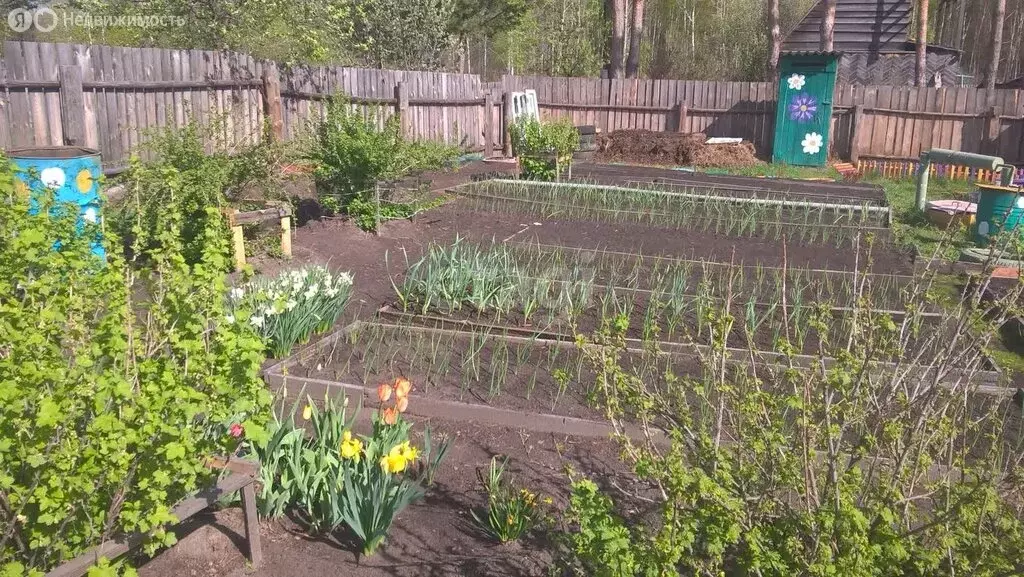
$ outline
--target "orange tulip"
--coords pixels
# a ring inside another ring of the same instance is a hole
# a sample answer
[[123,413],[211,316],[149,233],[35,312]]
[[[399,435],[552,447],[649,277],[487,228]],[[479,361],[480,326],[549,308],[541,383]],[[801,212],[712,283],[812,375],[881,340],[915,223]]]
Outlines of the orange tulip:
[[382,418],[383,422],[387,425],[393,425],[397,422],[398,416],[398,412],[394,407],[389,407],[384,409],[382,413]]
[[407,397],[412,388],[412,385],[410,381],[402,377],[396,379],[394,387],[396,396],[401,399],[402,398]]
[[390,385],[385,383],[378,386],[377,391],[379,402],[383,403],[389,400],[392,393],[392,389]]
[[407,410],[409,399],[405,396],[400,396],[397,400],[395,406],[399,413],[403,413]]

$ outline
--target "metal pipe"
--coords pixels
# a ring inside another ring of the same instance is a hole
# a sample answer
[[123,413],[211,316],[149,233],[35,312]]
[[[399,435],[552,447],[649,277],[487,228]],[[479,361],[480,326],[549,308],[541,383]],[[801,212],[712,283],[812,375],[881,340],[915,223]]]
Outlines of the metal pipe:
[[756,204],[797,208],[824,208],[840,210],[857,210],[876,213],[890,214],[890,207],[885,207],[862,205],[836,204],[829,203],[736,197],[721,195],[716,195],[674,192],[637,188],[631,188],[606,185],[566,182],[528,181],[509,179],[492,179],[487,182],[493,182],[511,184],[523,184],[561,188],[594,189],[609,191],[628,192],[638,192],[699,200],[721,200],[739,203]]
[[928,152],[922,152],[919,163],[916,193],[916,206],[918,211],[924,211],[926,203],[927,191],[931,160]]

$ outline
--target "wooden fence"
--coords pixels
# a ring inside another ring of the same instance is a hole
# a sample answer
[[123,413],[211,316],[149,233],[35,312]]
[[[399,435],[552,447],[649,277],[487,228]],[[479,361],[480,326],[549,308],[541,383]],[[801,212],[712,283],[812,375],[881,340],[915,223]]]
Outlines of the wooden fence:
[[[506,76],[497,82],[483,83],[477,75],[314,66],[287,67],[234,52],[18,42],[5,42],[0,67],[0,148],[76,144],[100,149],[107,167],[121,166],[155,128],[184,125],[191,117],[206,123],[217,119],[218,138],[230,146],[257,142],[266,132],[283,139],[297,138],[324,110],[324,98],[341,92],[349,96],[354,106],[377,111],[381,120],[396,113],[407,138],[445,141],[487,153],[507,147],[508,92],[535,88],[543,116],[568,115],[578,124],[595,125],[604,132],[627,128],[661,131],[704,132],[711,136],[741,137],[753,142],[763,156],[771,155],[776,91],[772,83],[660,80],[631,80]],[[832,156],[845,159],[911,160],[932,147],[996,154],[1010,162],[1024,163],[1024,91],[965,88],[927,88],[841,85],[836,88],[830,145]]]
[[[897,160],[917,159],[925,149],[942,148],[1000,155],[1008,162],[1024,163],[1024,90],[994,90],[991,95],[983,88],[922,88],[894,86],[837,85],[835,93],[831,137],[831,155],[856,161],[861,157]],[[536,89],[543,116],[569,115],[577,124],[592,124],[606,132],[618,129],[646,129],[660,131],[704,132],[710,136],[741,137],[752,142],[763,155],[770,156],[774,127],[776,89],[771,83],[658,80],[624,80],[507,76],[491,86],[493,90]]]
[[229,147],[253,143],[263,137],[267,125],[280,138],[298,138],[313,119],[323,115],[325,97],[344,92],[356,106],[380,112],[380,121],[397,112],[408,138],[440,140],[474,149],[483,148],[485,98],[478,75],[306,66],[288,68],[230,51],[181,50],[22,42],[5,42],[0,68],[0,147],[5,149],[72,144],[100,149],[106,167],[120,167],[154,129],[170,126],[182,127],[191,118],[217,126],[216,138]]

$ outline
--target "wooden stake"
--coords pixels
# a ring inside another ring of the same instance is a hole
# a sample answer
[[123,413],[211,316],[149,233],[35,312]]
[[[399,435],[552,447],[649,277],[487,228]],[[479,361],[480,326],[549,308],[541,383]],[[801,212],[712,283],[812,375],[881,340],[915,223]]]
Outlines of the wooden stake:
[[245,521],[245,531],[248,548],[249,558],[252,568],[258,567],[262,562],[262,551],[259,532],[258,514],[255,495],[255,485],[251,483],[242,488],[242,505]]
[[235,271],[241,271],[244,267],[246,263],[245,250],[244,244],[243,229],[242,225],[236,225],[231,227],[232,233]]
[[282,216],[280,220],[281,226],[281,250],[283,255],[287,257],[292,257],[291,234],[291,216]]
[[271,137],[278,141],[284,139],[282,104],[279,72],[276,63],[269,61],[264,61],[263,87],[264,111],[269,121]]

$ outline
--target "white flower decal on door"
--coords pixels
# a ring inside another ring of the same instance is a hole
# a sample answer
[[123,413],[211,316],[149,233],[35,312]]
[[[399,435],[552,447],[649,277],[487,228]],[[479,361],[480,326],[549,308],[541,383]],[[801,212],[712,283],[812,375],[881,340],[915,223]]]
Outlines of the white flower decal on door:
[[787,80],[788,87],[792,90],[801,90],[805,84],[806,80],[805,76],[800,74],[792,74]]
[[802,149],[805,154],[813,155],[818,154],[823,144],[823,137],[820,133],[812,132],[811,133],[807,133],[801,143],[803,148]]

